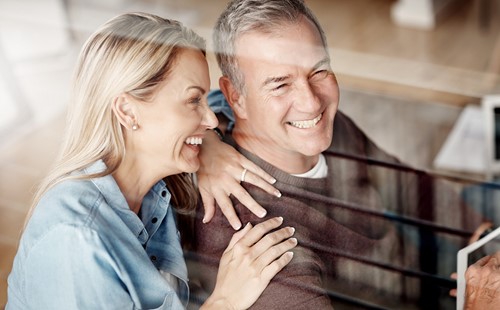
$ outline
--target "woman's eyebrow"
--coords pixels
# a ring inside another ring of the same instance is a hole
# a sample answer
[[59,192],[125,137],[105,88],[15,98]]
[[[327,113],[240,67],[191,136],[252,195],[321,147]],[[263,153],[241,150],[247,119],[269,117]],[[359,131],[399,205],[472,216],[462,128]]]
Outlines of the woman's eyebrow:
[[192,89],[196,89],[199,90],[202,94],[203,96],[206,92],[206,90],[202,87],[196,85],[190,86],[185,90],[188,91]]

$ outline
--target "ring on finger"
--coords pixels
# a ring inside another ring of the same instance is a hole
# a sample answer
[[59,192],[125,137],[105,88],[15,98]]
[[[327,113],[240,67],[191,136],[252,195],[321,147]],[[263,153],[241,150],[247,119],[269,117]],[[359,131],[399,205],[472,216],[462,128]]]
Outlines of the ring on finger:
[[245,177],[248,170],[246,168],[242,171],[241,175],[241,179],[240,177],[241,182],[245,182]]

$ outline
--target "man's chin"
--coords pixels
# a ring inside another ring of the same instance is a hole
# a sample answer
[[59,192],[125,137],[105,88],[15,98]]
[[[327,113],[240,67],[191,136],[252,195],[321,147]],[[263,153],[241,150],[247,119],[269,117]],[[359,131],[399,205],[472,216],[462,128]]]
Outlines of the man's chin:
[[309,146],[305,145],[299,149],[302,154],[306,156],[314,156],[318,155],[323,152],[327,150],[329,146]]
[[303,144],[298,145],[298,150],[303,154],[307,156],[314,156],[319,154],[325,151],[330,147],[331,143],[331,137],[329,138],[325,137],[318,141],[319,139],[315,137],[311,137],[311,139],[307,141],[306,142],[305,140]]

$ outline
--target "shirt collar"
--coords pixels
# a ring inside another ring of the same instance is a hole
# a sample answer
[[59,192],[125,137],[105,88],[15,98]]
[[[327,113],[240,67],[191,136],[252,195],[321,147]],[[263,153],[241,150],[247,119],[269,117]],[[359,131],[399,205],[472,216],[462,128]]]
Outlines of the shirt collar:
[[[130,208],[124,196],[112,175],[112,174],[97,178],[90,179],[98,189],[108,204],[116,213],[133,233],[138,237],[142,244],[148,240],[148,234],[144,232],[145,226],[141,220]],[[170,201],[171,195],[167,189],[164,181],[160,180],[145,196],[141,207],[143,216],[147,221],[156,214],[161,213],[163,216],[157,220],[162,220],[167,211]],[[98,160],[83,170],[83,174],[96,174],[105,171],[107,167],[103,160]],[[157,209],[159,205],[167,206],[161,210]]]

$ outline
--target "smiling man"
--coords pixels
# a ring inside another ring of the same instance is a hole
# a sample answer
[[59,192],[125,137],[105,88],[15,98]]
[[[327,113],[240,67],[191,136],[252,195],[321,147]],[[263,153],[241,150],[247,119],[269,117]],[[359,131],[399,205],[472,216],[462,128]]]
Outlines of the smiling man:
[[[254,186],[257,174],[241,167],[241,184],[229,191],[221,185],[224,181],[217,167],[223,170],[233,155],[225,145],[204,145],[200,156],[205,179],[212,178],[211,184],[200,184],[200,192],[235,193],[244,189],[268,212],[265,218],[259,218],[232,196],[231,200],[240,222],[256,224],[272,216],[283,216],[285,225],[296,227],[295,236],[298,241],[293,260],[271,282],[251,309],[323,309],[332,307],[361,309],[394,308],[448,309],[456,306],[447,293],[453,283],[446,278],[455,270],[456,252],[466,243],[467,231],[473,231],[482,221],[484,211],[472,206],[476,203],[460,193],[464,185],[408,167],[376,146],[348,117],[339,110],[339,88],[331,66],[325,35],[318,21],[302,0],[232,0],[221,14],[215,26],[214,45],[218,63],[223,75],[218,82],[222,93],[212,92],[208,97],[209,104],[230,119],[234,111],[234,128],[224,139],[238,151],[276,179],[275,187],[282,193],[281,199]],[[190,283],[194,286],[199,284],[204,291],[211,291],[215,285],[217,264],[234,229],[219,211],[210,223],[203,224],[201,205],[194,227],[195,241],[190,254]],[[192,299],[195,303],[203,301],[203,293],[193,293]],[[216,199],[223,211],[228,196]],[[481,189],[481,195],[487,197],[496,190]]]
[[[292,262],[273,280],[253,307],[257,309],[323,309],[332,307],[332,293],[348,283],[347,295],[359,294],[363,288],[372,288],[365,296],[369,299],[382,292],[399,293],[399,276],[362,264],[358,260],[385,261],[398,249],[394,230],[384,218],[370,215],[370,212],[382,212],[382,200],[372,185],[366,181],[369,177],[365,164],[354,161],[324,156],[323,152],[330,150],[335,140],[336,150],[392,162],[398,161],[381,151],[344,115],[337,111],[339,100],[339,88],[331,66],[325,36],[313,13],[299,0],[237,0],[230,3],[217,22],[214,34],[214,42],[218,62],[223,74],[219,81],[220,88],[234,113],[235,119],[234,129],[226,138],[238,151],[276,178],[276,186],[283,195],[280,199],[246,183],[242,183],[255,200],[267,210],[267,217],[281,215],[290,226],[295,227],[299,243]],[[217,258],[221,256],[233,230],[219,212],[209,224],[203,224],[200,217],[195,224],[194,262],[190,263],[192,283],[198,283],[209,292],[215,284]],[[234,199],[234,206],[241,223],[263,221]],[[351,208],[352,204],[362,206],[362,210]],[[192,300],[204,299],[195,293]],[[340,135],[338,140],[333,138],[334,133]]]
[[234,84],[229,77],[225,76],[220,79],[220,85],[236,116],[235,126],[233,136],[238,145],[286,172],[293,174],[305,173],[318,164],[321,152],[327,149],[332,140],[334,119],[339,101],[339,93],[337,81],[331,70],[329,55],[323,45],[323,41],[313,22],[304,16],[299,16],[295,22],[275,27],[270,32],[252,31],[242,34],[235,42],[235,50],[239,70],[244,84],[240,87]]

